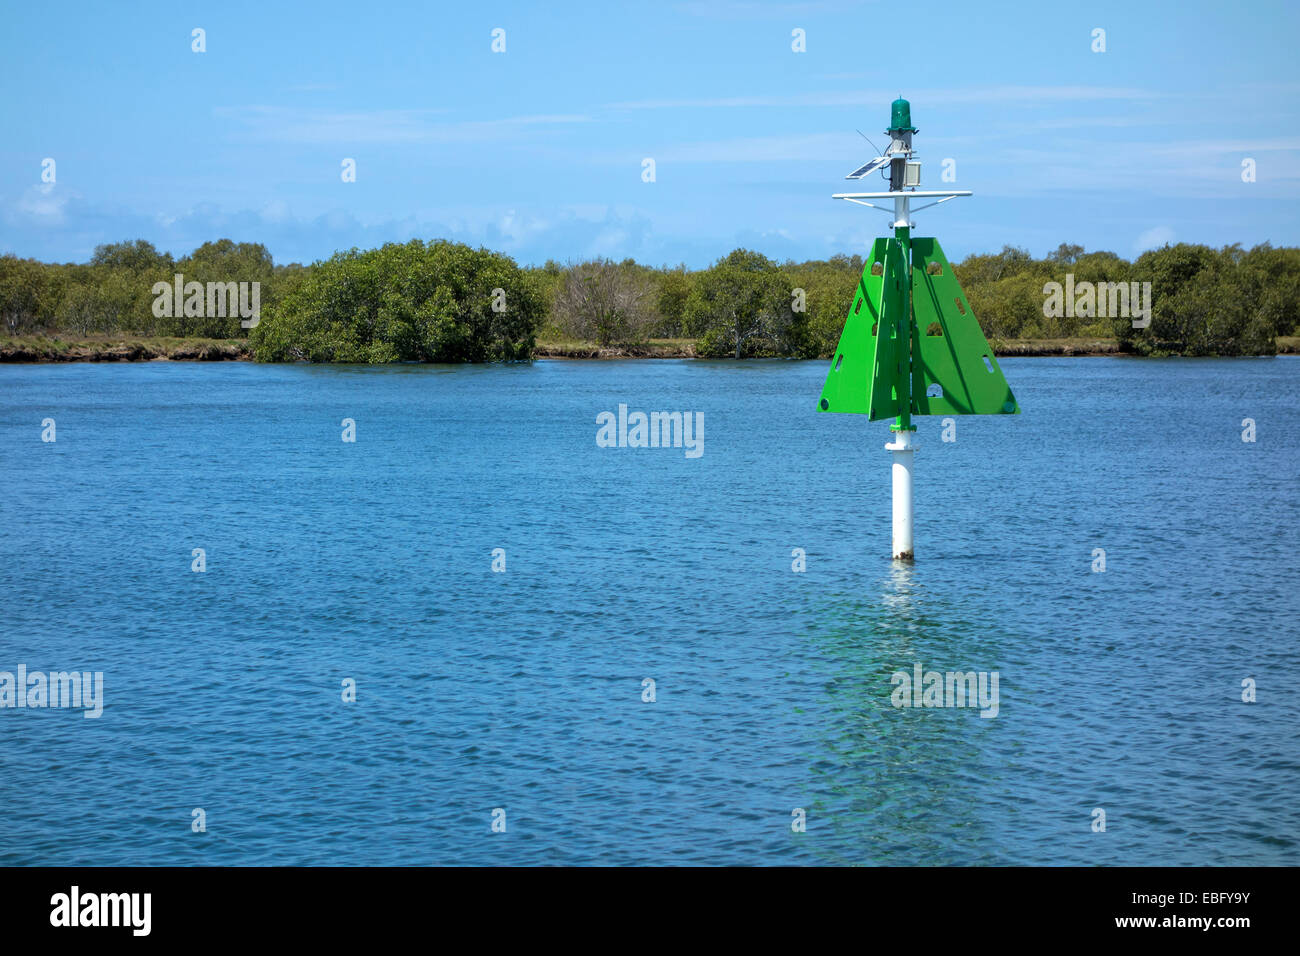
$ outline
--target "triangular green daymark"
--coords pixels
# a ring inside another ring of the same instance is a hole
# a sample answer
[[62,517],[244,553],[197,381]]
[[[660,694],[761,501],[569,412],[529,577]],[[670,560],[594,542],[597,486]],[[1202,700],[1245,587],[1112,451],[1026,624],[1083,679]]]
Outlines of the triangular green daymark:
[[[911,414],[1017,414],[1020,408],[937,240],[930,238],[911,239],[913,265]],[[867,414],[873,421],[900,415],[897,386],[905,370],[907,350],[900,347],[898,314],[904,308],[905,254],[899,239],[879,238],[873,244],[870,261],[866,264],[818,404],[819,411]]]
[[899,319],[905,300],[904,249],[896,238],[877,238],[873,245],[870,258],[865,266],[818,403],[819,411],[866,414],[873,420],[894,417],[900,413],[897,386],[905,367],[905,350],[900,348]]
[[1017,414],[1020,409],[953,271],[935,238],[916,238],[912,240],[914,334],[913,353],[912,411],[913,415],[992,414]]

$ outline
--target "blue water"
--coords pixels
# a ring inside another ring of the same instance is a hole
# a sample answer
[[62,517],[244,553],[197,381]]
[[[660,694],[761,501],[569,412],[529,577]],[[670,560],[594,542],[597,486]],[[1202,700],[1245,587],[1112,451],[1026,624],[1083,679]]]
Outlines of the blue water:
[[[0,709],[0,864],[1299,864],[1300,360],[1003,359],[1024,415],[958,419],[956,442],[941,442],[939,419],[921,419],[917,460],[917,563],[890,564],[888,426],[814,411],[825,362],[542,362],[514,367],[362,368],[179,364],[0,366],[0,669],[103,671],[103,716],[53,709]],[[890,675],[923,668],[999,672],[1000,712],[990,720],[971,708],[894,708]],[[704,450],[597,448],[595,416],[618,408],[704,412]],[[792,572],[792,548],[806,549],[806,573]],[[206,572],[191,571],[192,548],[206,549]],[[1257,703],[1241,701],[1243,679],[1257,681]],[[57,441],[40,441],[44,418],[56,419]],[[506,572],[492,573],[492,549],[505,548]],[[341,441],[343,418],[356,420],[356,443]],[[193,809],[205,810],[207,832],[191,832]],[[792,832],[793,809],[806,810],[807,832]],[[1256,420],[1257,442],[1240,440],[1246,417]],[[505,809],[506,832],[492,833],[493,809]],[[1092,572],[1094,548],[1106,550],[1106,572]]]

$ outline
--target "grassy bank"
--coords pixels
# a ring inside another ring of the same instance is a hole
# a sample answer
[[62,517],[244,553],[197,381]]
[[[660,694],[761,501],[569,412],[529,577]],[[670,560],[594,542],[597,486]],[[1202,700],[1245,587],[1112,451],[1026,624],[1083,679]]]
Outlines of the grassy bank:
[[[535,352],[538,357],[591,358],[684,358],[697,356],[697,340],[688,338],[653,339],[643,344],[633,346],[600,348],[593,343],[566,339],[540,339]],[[1094,356],[1119,354],[1119,344],[1113,339],[1078,337],[1079,338],[994,340],[991,344],[998,356]]]
[[571,358],[592,359],[615,358],[687,358],[696,356],[696,340],[691,338],[652,339],[642,344],[616,347],[602,347],[593,342],[570,339],[539,339],[536,344],[535,356],[541,358]]
[[32,335],[0,339],[0,363],[151,361],[160,360],[183,361],[211,361],[252,359],[247,341],[240,339],[212,339],[188,337],[146,337],[125,335],[81,336],[66,338],[55,336],[48,337]]
[[[0,339],[0,363],[152,361],[201,361],[252,360],[252,353],[245,339],[212,339],[192,337],[148,337],[113,335],[58,337],[32,335]],[[536,358],[605,359],[646,358],[695,358],[697,339],[687,338],[651,339],[641,344],[621,347],[601,347],[592,342],[561,338],[547,338],[536,341]],[[999,357],[1067,356],[1100,356],[1120,354],[1117,340],[1093,337],[991,340],[991,344]],[[1277,337],[1278,354],[1300,354],[1300,336]]]

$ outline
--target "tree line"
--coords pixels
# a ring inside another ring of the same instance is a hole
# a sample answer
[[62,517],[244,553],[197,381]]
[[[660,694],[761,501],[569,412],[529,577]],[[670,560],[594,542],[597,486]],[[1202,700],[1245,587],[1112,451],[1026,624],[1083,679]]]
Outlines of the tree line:
[[[503,254],[444,240],[391,243],[377,249],[344,251],[310,265],[276,265],[264,245],[221,239],[178,259],[142,240],[100,245],[87,264],[52,264],[0,255],[0,318],[8,335],[115,335],[248,338],[257,358],[266,361],[364,362],[513,360],[531,357],[538,337],[623,349],[657,339],[692,339],[697,354],[708,357],[825,357],[833,353],[863,269],[861,255],[782,264],[752,250],[738,249],[700,270],[604,259],[524,268]],[[1131,262],[1111,252],[1086,253],[1079,245],[1063,244],[1042,259],[1008,245],[998,253],[970,255],[953,268],[986,335],[993,340],[1093,337],[1118,339],[1120,350],[1151,355],[1272,355],[1278,336],[1295,336],[1300,318],[1300,249],[1176,244],[1145,252]],[[261,310],[255,328],[242,327],[238,313],[213,314],[211,309],[160,308],[158,291],[181,275],[185,283],[259,282]],[[1068,280],[1071,288],[1150,284],[1149,325],[1134,329],[1130,318],[1088,307],[1050,308],[1048,289]]]

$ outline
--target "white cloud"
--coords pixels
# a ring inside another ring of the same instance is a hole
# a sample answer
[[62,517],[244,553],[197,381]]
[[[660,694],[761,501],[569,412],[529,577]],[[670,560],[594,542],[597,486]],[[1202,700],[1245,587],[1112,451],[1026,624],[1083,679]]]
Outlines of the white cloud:
[[70,195],[64,190],[59,190],[53,182],[29,186],[21,195],[15,204],[15,208],[20,216],[40,224],[49,225],[58,225],[64,222],[66,209]]
[[401,110],[333,111],[258,105],[235,107],[215,107],[214,116],[241,124],[256,139],[308,143],[453,143],[505,139],[518,135],[520,128],[589,122],[591,117],[573,114],[548,114],[473,121],[441,122],[436,119],[447,110]]
[[1140,253],[1152,249],[1159,248],[1174,241],[1175,233],[1170,227],[1162,225],[1147,230],[1141,233],[1134,244],[1134,253]]
[[657,162],[703,163],[724,162],[779,162],[784,161],[815,162],[863,152],[864,143],[855,133],[839,133],[796,134],[785,136],[759,137],[677,144],[651,151]]
[[[1136,88],[1080,85],[1060,86],[1028,86],[1005,85],[965,89],[915,90],[905,93],[912,102],[936,102],[946,104],[1045,103],[1159,99],[1168,95],[1157,91]],[[788,95],[765,95],[703,98],[651,99],[607,104],[610,109],[657,109],[755,107],[771,108],[790,107],[834,107],[857,106],[879,109],[881,104],[891,102],[899,92],[896,88],[867,90],[827,91]]]
[[269,202],[262,208],[261,213],[262,219],[269,223],[283,223],[290,219],[290,210],[288,204],[284,200],[276,199]]

